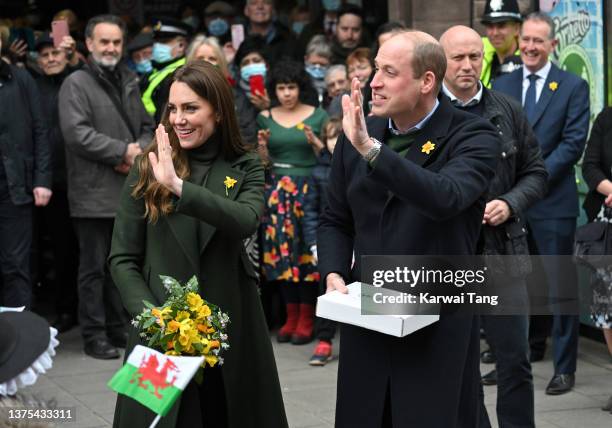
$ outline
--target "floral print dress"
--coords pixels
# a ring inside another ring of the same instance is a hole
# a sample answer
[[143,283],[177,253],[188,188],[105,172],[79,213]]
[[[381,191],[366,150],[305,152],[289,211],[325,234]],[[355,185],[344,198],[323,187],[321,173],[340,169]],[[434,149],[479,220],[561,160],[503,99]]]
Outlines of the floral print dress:
[[303,123],[311,126],[314,133],[318,135],[328,115],[321,109],[317,108],[309,117],[295,127],[287,128],[275,122],[271,115],[267,117],[260,115],[257,121],[260,129],[270,129],[270,138],[268,144],[268,149],[272,164],[272,169],[266,181],[265,194],[265,211],[262,220],[262,230],[263,274],[268,281],[278,280],[292,283],[309,282],[318,282],[320,278],[314,258],[303,237],[304,200],[311,187],[310,173],[316,162],[316,158],[303,132]]

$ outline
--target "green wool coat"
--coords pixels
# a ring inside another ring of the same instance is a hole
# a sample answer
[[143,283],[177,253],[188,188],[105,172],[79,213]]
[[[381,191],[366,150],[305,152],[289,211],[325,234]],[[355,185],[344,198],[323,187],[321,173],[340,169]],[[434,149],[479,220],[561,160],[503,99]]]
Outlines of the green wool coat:
[[[242,244],[243,239],[252,235],[258,226],[264,203],[264,172],[259,158],[253,154],[247,154],[230,163],[220,156],[213,162],[204,187],[184,180],[182,194],[173,213],[151,224],[144,217],[144,201],[130,195],[138,176],[137,167],[132,168],[122,192],[119,209],[116,216],[109,262],[113,279],[120,292],[124,306],[132,317],[142,312],[145,300],[159,306],[168,298],[158,275],[169,275],[183,283],[196,273],[200,286],[200,293],[203,298],[218,306],[231,317],[228,332],[230,347],[224,354],[225,363],[221,367],[226,396],[229,426],[237,428],[259,427],[263,428],[288,427],[273,353],[256,285],[256,277]],[[118,395],[113,427],[147,427],[156,415],[133,399]],[[180,398],[170,411],[158,424],[159,428],[175,427]],[[127,356],[139,341],[136,330],[132,328],[126,351]],[[236,184],[226,192],[226,176],[237,180]]]

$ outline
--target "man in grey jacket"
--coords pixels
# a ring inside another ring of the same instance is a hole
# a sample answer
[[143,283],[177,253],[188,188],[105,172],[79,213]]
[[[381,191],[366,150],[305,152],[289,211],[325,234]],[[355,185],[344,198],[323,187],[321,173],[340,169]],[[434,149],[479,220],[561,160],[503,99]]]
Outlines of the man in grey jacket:
[[119,296],[106,267],[106,259],[109,253],[114,218],[125,177],[136,156],[152,141],[154,123],[145,110],[140,98],[137,76],[120,63],[125,31],[124,24],[117,16],[103,15],[91,19],[86,28],[86,43],[90,53],[89,64],[69,76],[62,85],[59,96],[60,125],[65,140],[70,212],[79,241],[80,255],[78,280],[79,302],[79,316],[86,353],[95,358],[107,359],[120,357],[116,347],[125,346],[126,336],[125,328],[126,320]]

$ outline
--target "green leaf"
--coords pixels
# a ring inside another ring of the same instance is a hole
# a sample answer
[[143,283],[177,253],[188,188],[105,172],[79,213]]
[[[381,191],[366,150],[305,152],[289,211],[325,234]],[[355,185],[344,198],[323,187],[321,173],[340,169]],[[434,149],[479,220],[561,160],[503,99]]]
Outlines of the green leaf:
[[162,339],[161,337],[160,343],[166,344],[172,340],[174,336],[174,334],[173,333],[165,335]]
[[153,304],[145,300],[143,300],[144,305],[149,309],[153,309],[156,307]]
[[142,327],[144,329],[146,329],[150,327],[155,323],[156,319],[155,317],[150,317],[152,318],[147,319],[144,323]]
[[199,287],[198,281],[196,276],[195,275],[191,277],[187,283],[186,286],[187,289],[197,291]]
[[163,275],[158,275],[161,280],[164,287],[169,288],[167,287],[173,288],[177,286],[181,287],[180,286],[180,283],[174,278],[169,276]]

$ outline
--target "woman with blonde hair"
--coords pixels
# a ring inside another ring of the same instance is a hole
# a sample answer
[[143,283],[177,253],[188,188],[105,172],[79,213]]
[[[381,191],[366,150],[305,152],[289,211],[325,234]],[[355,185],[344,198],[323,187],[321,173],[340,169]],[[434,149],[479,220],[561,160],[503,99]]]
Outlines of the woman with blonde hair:
[[228,80],[232,86],[236,83],[232,79],[227,61],[220,45],[216,38],[212,37],[208,37],[202,34],[200,34],[194,37],[187,50],[187,61],[198,60],[204,60],[218,67],[222,73]]

